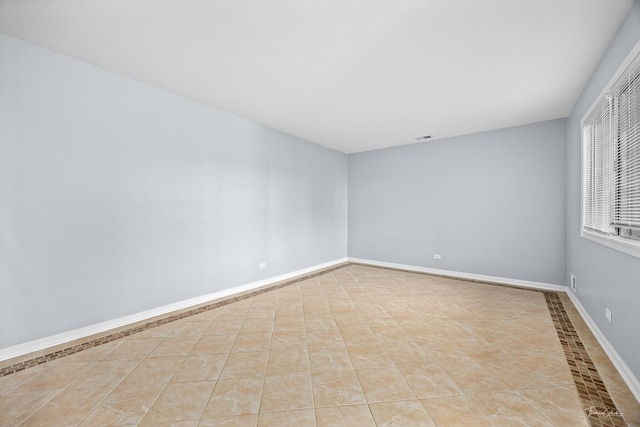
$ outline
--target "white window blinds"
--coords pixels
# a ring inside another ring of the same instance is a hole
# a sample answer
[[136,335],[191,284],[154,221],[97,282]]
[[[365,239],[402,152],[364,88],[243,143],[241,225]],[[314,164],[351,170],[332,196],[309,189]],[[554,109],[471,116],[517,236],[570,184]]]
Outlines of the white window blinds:
[[610,235],[614,231],[610,224],[611,209],[613,168],[612,157],[612,123],[611,116],[612,104],[609,97],[605,97],[585,122],[583,131],[585,176],[584,183],[584,229]]
[[[640,239],[640,55],[638,47],[635,51],[635,58],[629,61],[627,66],[608,87],[609,88],[594,105],[583,121],[583,230],[608,238]],[[640,246],[640,240],[635,240],[634,245]]]
[[615,192],[614,197],[614,208],[612,224],[616,226],[640,230],[640,56],[634,60],[629,69],[616,84],[613,91],[615,102],[614,126],[616,133],[615,137],[616,145],[614,164],[614,174],[615,178],[614,185]]

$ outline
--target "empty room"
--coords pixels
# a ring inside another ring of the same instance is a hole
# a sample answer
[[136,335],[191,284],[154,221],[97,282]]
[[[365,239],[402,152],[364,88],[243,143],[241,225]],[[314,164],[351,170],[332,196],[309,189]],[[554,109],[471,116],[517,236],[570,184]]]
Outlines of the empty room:
[[640,0],[339,0],[84,0],[0,0],[0,426],[621,426],[640,426]]

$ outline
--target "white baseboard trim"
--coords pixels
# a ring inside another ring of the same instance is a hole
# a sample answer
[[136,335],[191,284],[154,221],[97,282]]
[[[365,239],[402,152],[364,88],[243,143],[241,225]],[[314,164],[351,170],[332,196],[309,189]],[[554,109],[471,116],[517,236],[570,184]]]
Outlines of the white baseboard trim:
[[568,291],[566,286],[552,284],[499,277],[444,270],[408,265],[369,260],[349,257],[348,260],[351,262],[365,264],[375,266],[386,267],[405,270],[432,274],[440,276],[446,276],[454,278],[458,278],[500,284],[505,284],[536,289],[549,290],[563,292]]
[[111,330],[173,312],[252,290],[275,283],[292,279],[347,262],[348,258],[343,258],[274,277],[242,285],[205,295],[174,303],[137,313],[69,331],[5,348],[0,350],[0,361],[6,360],[36,352],[66,343],[106,332]]
[[585,322],[600,344],[609,358],[616,368],[636,399],[640,402],[640,382],[628,366],[602,333],[579,300],[572,292],[567,292],[567,294]]

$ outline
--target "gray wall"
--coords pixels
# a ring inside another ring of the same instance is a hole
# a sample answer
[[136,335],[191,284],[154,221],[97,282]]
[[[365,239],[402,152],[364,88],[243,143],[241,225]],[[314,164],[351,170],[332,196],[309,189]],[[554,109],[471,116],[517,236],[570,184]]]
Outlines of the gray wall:
[[[581,138],[580,125],[581,119],[629,53],[640,39],[640,1],[636,0],[603,59],[584,90],[567,121],[567,233],[568,259],[567,284],[571,271],[577,276],[577,297],[599,328],[632,370],[636,378],[640,378],[640,333],[637,329],[640,325],[640,259],[631,256],[580,237],[581,217]],[[612,323],[607,322],[605,318],[605,307],[612,311]]]
[[[565,284],[565,209],[566,173],[565,120],[556,120],[523,126],[350,155],[349,164],[349,256],[353,257],[470,273],[557,284]],[[442,260],[433,260],[434,253],[442,254]]]
[[[347,156],[74,60],[0,35],[0,252],[0,348],[32,340],[345,257],[347,232]],[[257,268],[260,261],[269,265],[264,271]]]

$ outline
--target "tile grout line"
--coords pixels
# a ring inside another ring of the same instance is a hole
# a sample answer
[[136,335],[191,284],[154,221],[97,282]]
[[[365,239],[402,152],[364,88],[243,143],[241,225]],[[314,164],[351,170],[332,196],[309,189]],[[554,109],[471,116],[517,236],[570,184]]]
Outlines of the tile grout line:
[[[269,357],[270,358],[271,340],[269,346],[269,350],[267,353],[267,361],[265,365],[265,369],[264,374],[262,378],[262,385],[258,405],[258,411],[256,414],[256,424],[259,422],[263,400],[265,389],[267,373]],[[247,312],[247,315],[253,305],[254,301],[253,300]],[[236,336],[240,335],[242,329],[242,325]],[[274,313],[274,320],[273,318],[274,327],[275,329],[275,311]],[[276,307],[277,305],[277,299],[276,301]],[[245,321],[247,318],[245,315]],[[273,334],[273,328],[272,330],[272,336]],[[234,348],[232,347],[230,351]],[[244,320],[243,323],[244,326]]]
[[313,384],[313,379],[311,363],[310,351],[308,338],[308,331],[305,313],[304,308],[304,298],[303,293],[301,288],[300,290],[300,305],[302,308],[302,315],[304,327],[305,339],[305,344],[307,357],[307,361],[309,369],[309,376],[311,391],[311,398],[313,405],[312,411],[313,411],[314,422],[314,426],[317,427],[317,409],[315,399]]
[[[341,338],[342,343],[345,348],[347,356],[351,364],[351,369],[361,391],[364,399],[364,405],[366,405],[368,411],[375,424],[375,419],[373,413],[371,409],[370,403],[365,394],[361,383],[360,379],[357,374],[357,370],[353,362],[352,356],[349,352],[343,336],[340,330],[335,321],[335,314],[333,310],[329,304],[329,308],[332,314],[335,323],[338,329],[338,332]],[[358,404],[348,404],[346,405],[339,405],[334,407],[347,406],[354,406]],[[362,315],[360,310],[354,302],[354,305],[359,314]],[[345,289],[342,284],[338,280],[338,283],[343,290]],[[353,300],[349,294],[345,292],[351,301],[353,302]],[[357,281],[357,278],[352,275],[350,276]]]
[[[98,403],[93,406],[77,424],[78,426],[82,423],[93,413],[95,409],[103,403],[113,392],[116,388],[120,386],[125,379],[138,367],[142,364],[145,359],[142,359],[128,374],[121,379],[119,383],[112,387],[109,392],[102,397]],[[105,358],[109,356],[112,352],[117,350],[117,348],[106,355],[101,359],[93,366],[80,376],[73,382],[66,387],[61,393],[67,390],[70,390],[70,387],[77,382],[85,375],[101,363],[105,361]],[[23,423],[29,419],[32,416],[38,412],[34,411]],[[153,352],[160,343],[150,351]]]
[[[237,337],[239,334],[240,329],[239,329],[233,344],[232,344],[218,375],[215,381],[215,385],[212,388],[208,398],[203,407],[198,420],[198,424],[203,419],[204,415],[214,393],[218,385],[221,380],[220,377],[226,365],[234,345],[237,340]],[[170,383],[180,370],[184,364],[184,360],[180,368],[176,372],[169,382]],[[206,332],[200,339],[194,348],[195,348],[202,338],[206,336]],[[193,352],[193,348],[187,357],[188,359]],[[215,321],[216,317],[211,322],[210,327]],[[243,324],[246,318],[246,314],[243,320]],[[148,408],[150,409],[152,405]],[[185,357],[185,361],[187,360]]]
[[[147,410],[140,420],[140,424],[144,419],[148,415],[154,405],[163,393],[183,367],[187,359],[192,355],[194,350],[203,338],[207,336],[206,332],[202,335],[200,335],[198,341],[186,356],[180,365],[169,380],[161,392],[149,406]],[[215,384],[212,388],[206,401],[200,413],[200,416],[197,418],[198,422],[202,419],[211,398],[217,386],[220,379],[219,377],[215,380]],[[236,338],[231,346],[224,363],[220,371],[221,374],[231,353],[231,350],[237,339],[237,333]],[[208,330],[216,320],[217,316],[209,322]],[[185,420],[177,420],[179,422]],[[164,338],[169,338],[170,335]]]

